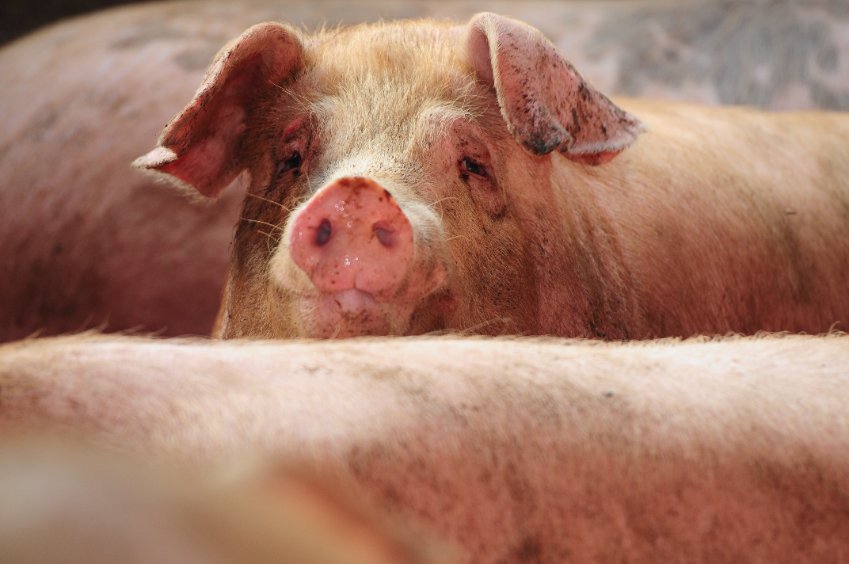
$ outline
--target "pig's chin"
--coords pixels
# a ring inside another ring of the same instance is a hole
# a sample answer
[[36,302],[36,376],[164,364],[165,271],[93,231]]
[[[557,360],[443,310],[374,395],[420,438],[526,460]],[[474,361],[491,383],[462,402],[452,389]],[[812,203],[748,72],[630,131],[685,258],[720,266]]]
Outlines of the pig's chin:
[[301,298],[299,306],[303,336],[310,338],[341,338],[363,336],[397,335],[406,333],[409,327],[412,309],[393,302],[381,303],[368,293],[357,289],[351,289],[333,293],[321,293],[314,296]]

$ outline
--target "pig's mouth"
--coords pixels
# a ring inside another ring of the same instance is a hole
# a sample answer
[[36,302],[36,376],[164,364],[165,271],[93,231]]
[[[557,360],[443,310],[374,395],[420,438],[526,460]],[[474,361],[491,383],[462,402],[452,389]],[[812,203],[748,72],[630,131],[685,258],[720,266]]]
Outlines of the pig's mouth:
[[333,302],[343,315],[348,314],[358,315],[362,312],[377,307],[377,302],[371,293],[355,288],[331,293],[320,294],[319,300],[327,300]]
[[371,293],[354,288],[330,293],[324,292],[309,296],[302,297],[300,307],[302,314],[301,318],[305,335],[312,338],[342,338],[346,337],[403,334],[407,332],[412,308],[393,302],[378,301]]

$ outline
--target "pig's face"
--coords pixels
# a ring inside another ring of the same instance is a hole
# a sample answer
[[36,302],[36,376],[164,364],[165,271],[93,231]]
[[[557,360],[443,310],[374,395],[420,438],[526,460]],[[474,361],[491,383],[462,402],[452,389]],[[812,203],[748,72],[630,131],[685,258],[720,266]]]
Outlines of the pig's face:
[[[258,135],[273,142],[253,144],[252,186],[237,237],[235,255],[258,261],[254,285],[265,287],[260,308],[269,312],[273,335],[335,336],[418,333],[447,326],[470,290],[462,287],[469,268],[508,280],[521,279],[519,253],[506,252],[519,260],[505,261],[494,273],[462,256],[470,238],[483,256],[497,257],[515,238],[515,218],[505,213],[506,199],[492,165],[491,153],[505,153],[515,145],[498,113],[498,105],[486,104],[487,91],[471,74],[444,37],[456,30],[408,25],[342,32],[314,39],[310,50],[312,63],[288,88],[276,90],[263,113]],[[404,35],[418,34],[423,49],[397,51]],[[241,279],[247,269],[237,257],[233,274]],[[229,307],[240,315],[250,304],[234,303]],[[232,314],[223,320],[225,329],[237,323]]]
[[[216,332],[221,336],[318,337],[420,333],[443,329],[532,332],[538,305],[538,290],[532,263],[539,230],[557,231],[539,212],[544,193],[529,199],[529,190],[546,190],[551,150],[558,149],[575,160],[597,164],[621,151],[636,135],[637,123],[588,86],[535,30],[498,16],[480,15],[468,26],[413,22],[358,27],[303,37],[279,24],[262,24],[249,30],[219,56],[193,102],[165,129],[158,148],[138,161],[140,165],[162,171],[212,197],[245,168],[252,178],[234,241],[232,265]],[[562,100],[551,97],[546,68],[554,68]],[[559,110],[569,121],[553,117]]]

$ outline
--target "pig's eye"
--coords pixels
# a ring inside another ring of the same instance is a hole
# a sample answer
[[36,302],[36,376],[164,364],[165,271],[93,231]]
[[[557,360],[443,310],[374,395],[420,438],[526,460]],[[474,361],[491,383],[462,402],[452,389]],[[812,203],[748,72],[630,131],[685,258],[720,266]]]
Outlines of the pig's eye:
[[291,170],[296,170],[301,166],[302,158],[299,152],[295,151],[287,158],[278,162],[275,174],[277,178]]
[[489,177],[485,166],[478,162],[468,157],[466,157],[461,160],[460,165],[461,170],[465,173],[468,173],[483,178]]

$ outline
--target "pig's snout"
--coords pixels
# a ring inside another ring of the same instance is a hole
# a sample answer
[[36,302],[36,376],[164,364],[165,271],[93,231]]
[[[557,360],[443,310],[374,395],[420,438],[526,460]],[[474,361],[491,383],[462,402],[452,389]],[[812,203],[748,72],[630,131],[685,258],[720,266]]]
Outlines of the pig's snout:
[[320,190],[293,219],[289,239],[289,252],[294,263],[306,273],[319,292],[331,293],[354,289],[377,296],[387,296],[396,291],[409,270],[413,257],[413,234],[410,222],[391,194],[375,181],[360,177],[345,177],[337,180]]

